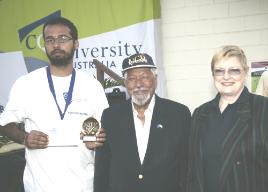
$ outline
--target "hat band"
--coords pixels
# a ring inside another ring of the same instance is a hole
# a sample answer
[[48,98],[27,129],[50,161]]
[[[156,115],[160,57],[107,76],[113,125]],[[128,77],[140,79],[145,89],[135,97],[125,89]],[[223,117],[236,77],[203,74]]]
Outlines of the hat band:
[[156,68],[156,66],[152,65],[135,65],[130,67],[129,67],[122,70],[122,72],[126,72],[124,71],[135,68],[143,68],[141,67],[148,68]]

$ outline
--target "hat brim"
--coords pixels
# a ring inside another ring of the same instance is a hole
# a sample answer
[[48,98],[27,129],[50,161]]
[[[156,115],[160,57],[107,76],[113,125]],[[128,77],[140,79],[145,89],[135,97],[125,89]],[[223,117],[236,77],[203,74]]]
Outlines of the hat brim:
[[158,68],[156,66],[152,65],[137,65],[133,66],[126,68],[123,70],[122,69],[122,73],[126,72],[128,70],[136,68]]

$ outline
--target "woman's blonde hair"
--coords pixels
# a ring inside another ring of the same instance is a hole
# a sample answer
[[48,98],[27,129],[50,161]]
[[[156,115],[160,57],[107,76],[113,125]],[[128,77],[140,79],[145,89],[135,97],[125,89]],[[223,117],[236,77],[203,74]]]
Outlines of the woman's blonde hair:
[[247,59],[245,54],[243,50],[239,47],[235,45],[224,45],[226,46],[222,46],[214,55],[211,62],[211,71],[213,72],[215,64],[221,60],[224,59],[228,58],[235,57],[238,59],[242,66],[245,71],[247,71],[249,67],[248,67],[247,63]]

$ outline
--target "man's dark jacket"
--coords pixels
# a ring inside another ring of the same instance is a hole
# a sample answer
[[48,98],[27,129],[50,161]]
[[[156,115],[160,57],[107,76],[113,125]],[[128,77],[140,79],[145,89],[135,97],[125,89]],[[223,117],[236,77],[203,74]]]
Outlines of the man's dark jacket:
[[140,162],[137,145],[132,108],[131,99],[119,105],[113,106],[105,110],[102,117],[102,127],[106,128],[107,140],[103,147],[98,148],[96,152],[95,165],[94,192],[177,192],[184,191],[186,175],[188,151],[188,136],[190,125],[190,112],[188,108],[181,104],[155,96],[155,105],[152,118],[150,132],[146,154],[143,163]]

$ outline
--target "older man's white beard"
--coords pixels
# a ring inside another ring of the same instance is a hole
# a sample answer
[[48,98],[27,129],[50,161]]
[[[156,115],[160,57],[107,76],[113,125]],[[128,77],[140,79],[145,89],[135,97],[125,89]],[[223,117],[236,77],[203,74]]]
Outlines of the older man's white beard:
[[132,99],[133,103],[134,103],[138,106],[143,106],[148,103],[148,100],[149,102],[151,95],[150,97],[150,93],[145,94],[141,95],[138,96],[134,94],[132,94]]

